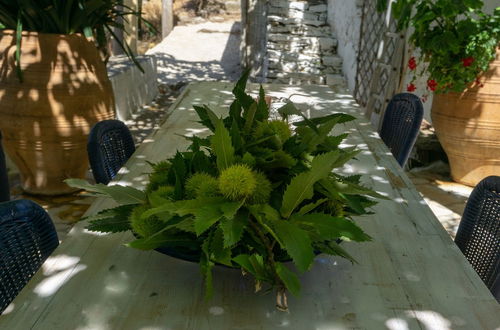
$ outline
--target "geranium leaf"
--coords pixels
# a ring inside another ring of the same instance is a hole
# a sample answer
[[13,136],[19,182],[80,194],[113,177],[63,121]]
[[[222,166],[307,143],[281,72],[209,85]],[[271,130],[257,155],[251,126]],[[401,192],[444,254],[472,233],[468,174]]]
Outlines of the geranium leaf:
[[220,119],[216,126],[215,133],[211,139],[211,144],[212,150],[216,156],[217,168],[221,171],[232,165],[234,162],[234,147],[233,149],[231,138],[228,131],[223,124]]
[[307,232],[296,225],[287,221],[280,220],[272,223],[274,229],[276,233],[283,245],[282,248],[286,250],[288,254],[292,257],[294,263],[300,271],[304,272],[304,271],[308,270],[314,258],[314,255],[311,240]]
[[313,185],[319,180],[328,176],[339,156],[339,152],[337,150],[316,156],[312,161],[310,170],[302,173],[293,178],[287,187],[283,196],[282,206],[280,211],[284,218],[288,218],[296,207],[305,199],[309,199],[313,197]]
[[102,195],[110,197],[118,203],[122,205],[133,204],[143,204],[146,200],[146,194],[142,191],[132,187],[128,186],[116,185],[112,185],[108,186],[103,184],[97,184],[93,185],[84,180],[80,179],[66,179],[65,181],[69,186],[82,189]]
[[286,289],[296,296],[300,293],[300,282],[296,274],[281,263],[280,262],[276,262],[276,271],[280,279],[282,280],[286,287]]

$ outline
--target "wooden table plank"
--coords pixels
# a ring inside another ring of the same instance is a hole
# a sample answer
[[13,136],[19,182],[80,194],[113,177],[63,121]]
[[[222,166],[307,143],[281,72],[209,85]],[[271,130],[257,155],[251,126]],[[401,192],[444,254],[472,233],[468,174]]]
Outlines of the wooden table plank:
[[[427,206],[367,120],[361,118],[340,128],[352,131],[345,145],[357,145],[363,152],[343,169],[344,173],[364,173],[364,183],[389,196],[392,200],[382,201],[374,208],[375,214],[358,218],[356,222],[374,238],[373,242],[359,244],[343,243],[360,263],[352,265],[343,259],[324,256],[317,257],[311,271],[301,276],[302,296],[289,298],[290,313],[276,312],[273,295],[254,294],[252,280],[242,277],[239,271],[216,267],[214,279],[216,296],[210,301],[204,301],[201,277],[197,264],[182,261],[154,252],[144,252],[127,248],[122,245],[131,240],[131,234],[97,235],[84,230],[86,223],[78,223],[58,249],[15,300],[12,307],[0,318],[0,328],[12,329],[272,329],[280,327],[294,329],[492,329],[500,327],[500,307]],[[187,88],[170,110],[167,118],[160,128],[145,140],[122,170],[116,182],[142,188],[147,182],[148,161],[158,161],[172,156],[177,148],[184,149],[188,144],[180,135],[209,133],[198,124],[192,104],[207,104],[220,114],[225,114],[231,99],[231,83],[196,83]],[[308,115],[313,116],[339,111],[346,112],[360,117],[361,111],[348,93],[336,93],[323,86],[304,86],[298,87],[271,85],[265,87],[275,99],[293,94],[292,100]],[[90,213],[114,205],[109,200],[101,199],[92,205]],[[257,91],[257,86],[251,85],[252,90]]]

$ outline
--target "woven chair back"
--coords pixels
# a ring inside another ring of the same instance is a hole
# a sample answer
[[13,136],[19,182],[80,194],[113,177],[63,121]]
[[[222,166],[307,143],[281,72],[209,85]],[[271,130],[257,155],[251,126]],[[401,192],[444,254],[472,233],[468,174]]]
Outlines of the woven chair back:
[[49,216],[45,210],[35,203],[29,200],[15,200],[0,204],[0,312],[5,309],[38,270],[42,264],[58,245],[59,243],[55,228]]
[[135,150],[134,141],[128,128],[123,122],[116,120],[107,120],[96,123],[90,133],[87,148],[89,160],[93,175],[97,183],[107,184],[115,177],[119,170],[131,156]]
[[467,202],[462,219],[459,226],[455,240],[456,243],[481,278],[488,287],[500,303],[500,176],[489,176],[481,181],[474,189]]
[[423,117],[423,106],[418,96],[408,93],[401,93],[395,95],[388,104],[384,117],[380,135],[385,144],[387,145],[398,162],[403,168],[416,141]]

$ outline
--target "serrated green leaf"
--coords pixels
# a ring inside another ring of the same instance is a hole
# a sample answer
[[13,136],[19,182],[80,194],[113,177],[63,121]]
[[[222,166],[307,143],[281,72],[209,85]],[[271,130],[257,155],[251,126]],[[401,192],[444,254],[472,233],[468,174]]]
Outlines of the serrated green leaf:
[[224,240],[224,247],[228,248],[234,245],[239,242],[243,234],[244,229],[248,222],[248,212],[239,212],[231,219],[223,218],[220,223],[220,228],[222,229]]
[[175,186],[174,195],[175,199],[181,199],[184,194],[184,183],[186,179],[187,173],[186,165],[183,157],[181,153],[177,151],[176,155],[174,157],[171,161],[172,166],[170,171],[173,171],[175,178]]
[[215,262],[229,266],[232,266],[231,259],[231,249],[226,247],[224,244],[223,232],[220,226],[215,230],[215,232],[210,243],[210,250],[212,254],[213,260]]
[[93,185],[84,180],[80,179],[67,179],[63,182],[65,182],[70,186],[76,188],[83,189],[87,191],[92,192],[106,196],[110,197],[118,203],[122,205],[133,204],[142,204],[146,202],[146,195],[144,192],[129,186],[114,185],[108,186],[101,184],[97,184]]
[[176,224],[175,223],[175,228],[188,233],[191,233],[195,234],[196,232],[194,226],[194,218],[192,217],[187,217],[185,218]]
[[263,121],[268,119],[269,115],[269,111],[265,98],[265,93],[263,88],[261,84],[260,86],[259,91],[259,97],[257,105],[257,110],[255,115],[255,119],[258,121]]
[[282,280],[285,285],[286,289],[296,296],[299,295],[300,291],[300,286],[301,288],[300,282],[296,274],[285,266],[285,265],[279,262],[276,262],[276,271],[280,279]]
[[200,123],[209,129],[213,132],[215,131],[215,126],[211,119],[211,118],[208,113],[209,109],[205,107],[193,105],[194,110],[197,112],[198,116],[200,119]]
[[327,198],[323,198],[316,201],[315,202],[304,205],[296,214],[303,215],[313,210],[320,205],[329,200]]
[[337,150],[316,156],[312,161],[310,170],[302,173],[293,178],[287,187],[283,196],[282,206],[280,211],[284,218],[288,218],[296,207],[298,207],[301,202],[306,199],[311,199],[313,196],[313,185],[319,180],[328,176],[333,168],[339,156],[339,152]]
[[203,252],[200,257],[200,269],[204,280],[205,288],[205,299],[208,300],[213,296],[213,275],[212,270],[215,264],[210,260],[209,251],[209,239],[206,239],[202,245],[202,250]]
[[320,252],[336,256],[340,256],[352,262],[353,263],[357,263],[357,261],[344,249],[337,243],[333,241],[332,241],[324,243],[324,242],[317,244],[317,248]]
[[250,134],[251,131],[253,126],[255,117],[257,110],[257,103],[253,102],[247,111],[244,112],[244,124],[243,133],[246,135]]
[[206,205],[194,211],[195,219],[194,226],[197,236],[199,236],[220,220],[224,216],[218,205]]
[[98,232],[114,233],[126,231],[131,229],[129,219],[130,214],[132,210],[136,205],[124,205],[111,209],[107,209],[100,212],[93,216],[87,217],[82,220],[90,221],[86,228],[88,230]]
[[255,254],[251,255],[242,254],[231,259],[238,264],[243,269],[254,276],[257,280],[261,281],[270,282],[272,281],[272,276],[267,272],[263,257],[259,254]]
[[287,103],[278,109],[277,108],[277,112],[284,118],[288,118],[288,116],[293,115],[301,116],[304,120],[302,122],[314,131],[317,132],[317,128],[315,124],[309,119],[305,116],[303,114],[293,103],[294,102],[287,102]]
[[368,235],[359,227],[353,222],[341,217],[336,217],[322,213],[310,213],[305,215],[295,215],[289,219],[291,223],[308,227],[311,230],[315,231],[320,235],[322,240],[333,240],[340,237],[345,237],[351,240],[360,242],[363,241],[368,241],[372,238]]
[[255,276],[256,272],[251,262],[250,261],[250,255],[245,254],[241,254],[231,259],[235,262],[243,269],[249,273]]
[[295,224],[282,220],[273,222],[273,228],[282,243],[282,248],[285,249],[292,259],[298,270],[303,272],[308,270],[314,258],[314,256],[311,239],[306,231],[301,229]]
[[234,217],[237,212],[241,207],[244,203],[244,201],[241,201],[237,202],[229,202],[221,203],[220,205],[220,209],[222,212],[224,217],[228,219],[230,219]]
[[250,74],[250,69],[247,69],[242,75],[238,81],[235,85],[232,92],[236,99],[243,108],[243,109],[248,110],[250,107],[254,102],[253,98],[247,94],[245,93],[246,85],[248,78]]
[[233,149],[231,138],[228,131],[224,126],[224,125],[220,119],[216,126],[215,133],[211,139],[211,144],[212,150],[216,157],[217,168],[221,171],[231,166],[234,162],[234,147]]
[[378,198],[387,200],[388,198],[370,189],[349,181],[339,182],[341,181],[330,179],[323,179],[318,182],[324,187],[324,188],[336,196],[339,193],[346,195],[351,195],[362,194]]

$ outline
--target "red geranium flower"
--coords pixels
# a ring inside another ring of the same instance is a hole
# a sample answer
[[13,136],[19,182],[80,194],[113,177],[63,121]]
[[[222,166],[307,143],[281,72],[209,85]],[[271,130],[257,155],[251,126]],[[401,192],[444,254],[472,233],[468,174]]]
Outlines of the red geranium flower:
[[475,60],[474,57],[468,57],[463,59],[462,58],[463,65],[464,67],[468,67],[468,66],[472,65],[472,64],[474,61]]
[[415,70],[417,65],[416,62],[415,58],[413,57],[411,57],[408,62],[408,68],[411,70]]
[[407,85],[407,90],[408,92],[412,92],[416,90],[416,86],[412,83],[411,83]]
[[433,79],[431,79],[427,81],[427,88],[432,91],[435,91],[437,86],[437,82]]

